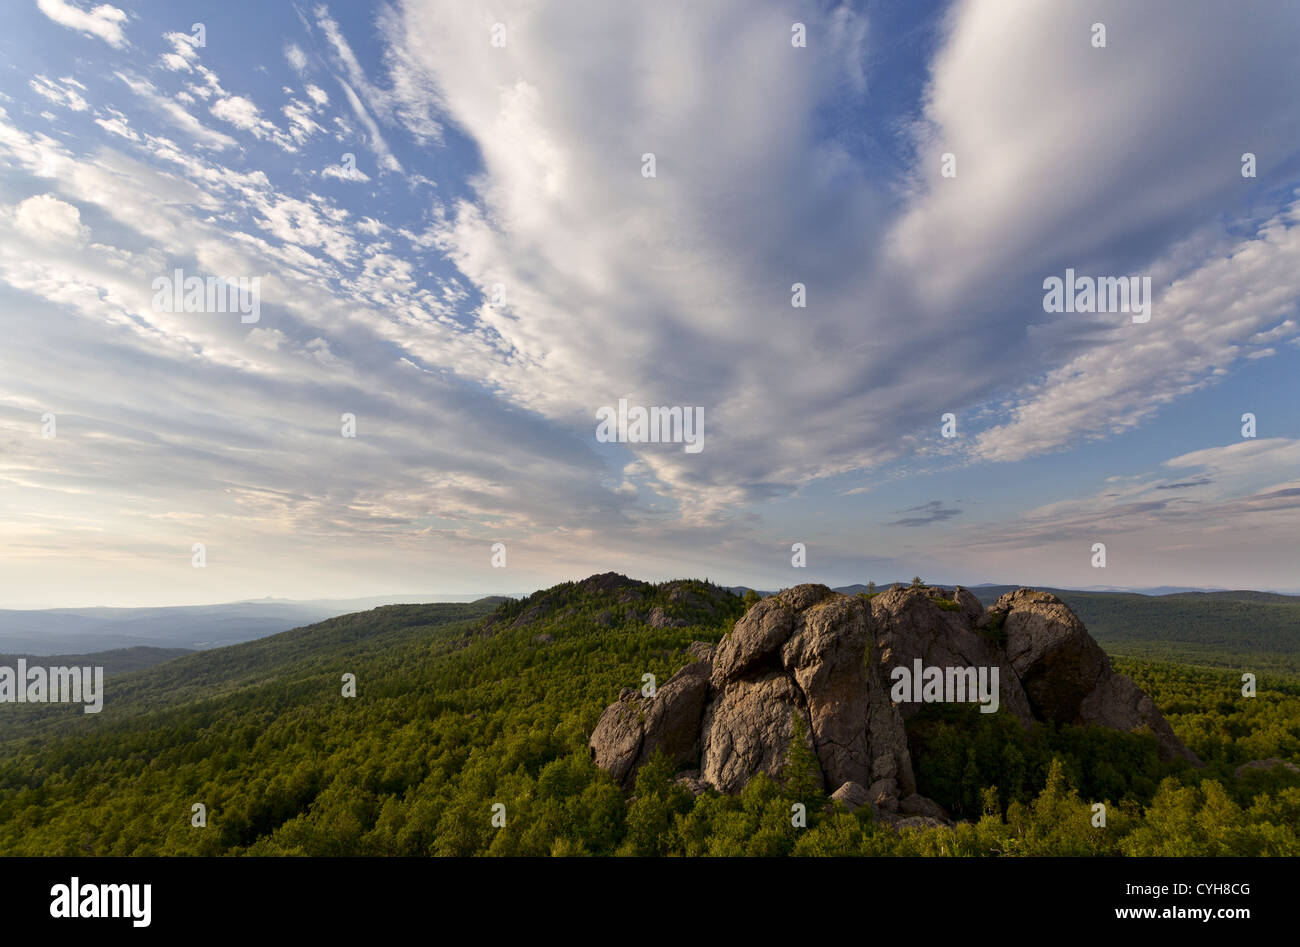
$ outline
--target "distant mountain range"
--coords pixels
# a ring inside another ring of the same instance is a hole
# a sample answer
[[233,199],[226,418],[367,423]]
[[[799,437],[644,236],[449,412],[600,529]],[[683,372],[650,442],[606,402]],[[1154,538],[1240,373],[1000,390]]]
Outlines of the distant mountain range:
[[[253,640],[331,618],[393,604],[422,604],[432,602],[467,603],[485,598],[477,595],[398,595],[332,600],[304,600],[266,599],[213,605],[134,608],[93,608],[0,610],[0,654],[42,656],[94,652],[140,647],[201,650]],[[486,598],[504,600],[504,596]]]

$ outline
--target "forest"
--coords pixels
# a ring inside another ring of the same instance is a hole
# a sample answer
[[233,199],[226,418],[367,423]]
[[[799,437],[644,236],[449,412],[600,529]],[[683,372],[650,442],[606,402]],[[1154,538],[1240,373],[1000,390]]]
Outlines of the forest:
[[[1152,737],[1090,728],[1039,726],[1027,732],[1000,714],[981,715],[975,706],[929,706],[908,727],[920,789],[960,820],[956,827],[899,833],[873,822],[869,808],[850,813],[827,800],[814,760],[794,752],[778,779],[756,778],[737,796],[689,794],[662,757],[643,767],[627,793],[591,763],[586,741],[604,707],[649,672],[662,682],[687,662],[690,641],[719,641],[748,604],[708,581],[685,580],[651,585],[601,576],[500,603],[386,606],[236,646],[186,656],[114,678],[101,715],[83,715],[78,708],[29,706],[0,720],[0,851],[13,855],[757,856],[874,855],[1300,855],[1300,775],[1282,767],[1236,770],[1250,760],[1300,761],[1300,679],[1261,670],[1255,698],[1243,698],[1239,671],[1125,656],[1115,664],[1151,695],[1182,740],[1208,764],[1202,769],[1159,761]],[[794,804],[806,806],[806,827],[791,824]],[[346,696],[345,675],[354,675],[356,696]],[[685,625],[651,620],[656,610]],[[1097,802],[1105,806],[1105,825],[1097,826]]]

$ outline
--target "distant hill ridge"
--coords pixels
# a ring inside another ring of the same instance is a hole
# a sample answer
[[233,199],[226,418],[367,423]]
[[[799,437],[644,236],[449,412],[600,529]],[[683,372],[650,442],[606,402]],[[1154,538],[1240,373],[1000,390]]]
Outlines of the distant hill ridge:
[[21,654],[0,654],[0,666],[14,666],[17,660],[24,659],[29,666],[58,667],[103,667],[106,678],[154,666],[173,659],[197,653],[194,649],[138,646],[134,647],[79,654],[47,655]]

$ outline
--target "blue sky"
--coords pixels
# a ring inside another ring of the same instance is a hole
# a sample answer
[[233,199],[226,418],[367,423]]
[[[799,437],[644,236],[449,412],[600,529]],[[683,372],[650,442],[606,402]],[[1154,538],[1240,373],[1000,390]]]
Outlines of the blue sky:
[[[650,580],[688,575],[762,587],[907,578],[1093,587],[1206,586],[1300,590],[1300,316],[1299,11],[1273,3],[771,3],[747,0],[645,5],[573,2],[124,4],[34,0],[10,5],[0,51],[0,307],[0,606],[188,604],[247,598],[520,591],[611,569]],[[1068,268],[1093,276],[1150,276],[1152,316],[1044,312],[1042,280]],[[705,448],[598,441],[595,412],[623,398],[639,406],[702,406]],[[230,313],[157,311],[151,281],[181,268],[187,276],[259,279],[258,322]],[[794,542],[807,545],[807,568],[791,567]],[[1257,416],[1257,438],[1241,437],[1243,413]],[[806,285],[808,307],[791,307],[793,283]],[[805,24],[807,46],[791,46],[793,23]],[[947,412],[957,416],[957,437],[939,434]],[[1106,568],[1091,565],[1096,542],[1107,545]],[[343,414],[356,416],[356,437],[341,436]]]

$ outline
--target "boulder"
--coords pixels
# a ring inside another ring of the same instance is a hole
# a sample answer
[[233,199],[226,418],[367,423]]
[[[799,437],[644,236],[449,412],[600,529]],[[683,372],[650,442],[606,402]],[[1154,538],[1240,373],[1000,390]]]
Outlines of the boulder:
[[661,606],[656,606],[651,611],[645,622],[652,627],[658,628],[675,627],[684,627],[687,623],[685,620],[672,618],[667,615]]
[[709,664],[695,661],[686,666],[659,688],[653,698],[642,697],[640,692],[624,689],[618,702],[604,710],[591,737],[589,745],[593,761],[624,786],[630,785],[637,768],[659,748],[677,764],[692,764],[699,756],[701,722],[708,692]]
[[794,626],[794,614],[779,601],[778,597],[773,597],[756,604],[738,621],[732,631],[725,636],[714,651],[711,682],[715,688],[723,688],[729,681],[737,680],[762,665],[775,666],[777,657],[777,650],[792,634]]
[[698,770],[692,770],[678,775],[674,781],[688,790],[692,795],[697,797],[707,791],[708,785],[700,779],[700,775]]
[[899,802],[898,811],[902,816],[914,816],[927,817],[942,823],[951,824],[952,820],[949,815],[939,804],[928,798],[917,794],[913,794],[904,798]]
[[875,809],[873,813],[877,821],[891,828],[897,832],[910,829],[919,830],[948,827],[952,824],[929,816],[904,816],[898,813],[885,810]]
[[[781,648],[781,666],[793,679],[806,704],[815,748],[828,784],[836,786],[849,781],[863,782],[870,776],[872,757],[867,730],[869,698],[873,687],[868,684],[865,657],[869,641],[869,610],[860,598],[830,593],[795,612],[795,631]],[[905,734],[900,725],[898,735],[905,743]]]
[[694,660],[712,662],[714,653],[714,646],[705,642],[697,641],[693,641],[688,646],[686,650],[688,655]]
[[1235,778],[1240,779],[1248,773],[1254,771],[1270,771],[1276,768],[1280,767],[1294,773],[1300,773],[1300,767],[1293,763],[1276,758],[1249,761],[1237,767],[1234,772]]
[[839,803],[852,812],[870,804],[870,799],[867,789],[858,783],[849,781],[843,784],[831,795],[831,799]]
[[897,782],[891,778],[874,781],[867,790],[867,796],[873,808],[892,812],[897,810],[899,806],[899,794]]
[[954,598],[962,613],[970,622],[974,623],[983,615],[985,608],[976,595],[963,587],[957,586],[954,590]]
[[1036,718],[1061,724],[1094,725],[1123,731],[1148,730],[1154,734],[1162,760],[1182,758],[1200,767],[1201,761],[1179,740],[1152,700],[1128,678],[1114,671],[1109,658],[1087,632],[1083,624],[1060,599],[1049,593],[1022,588],[1002,595],[986,614],[991,623],[1000,623],[1007,657],[1023,687]]

